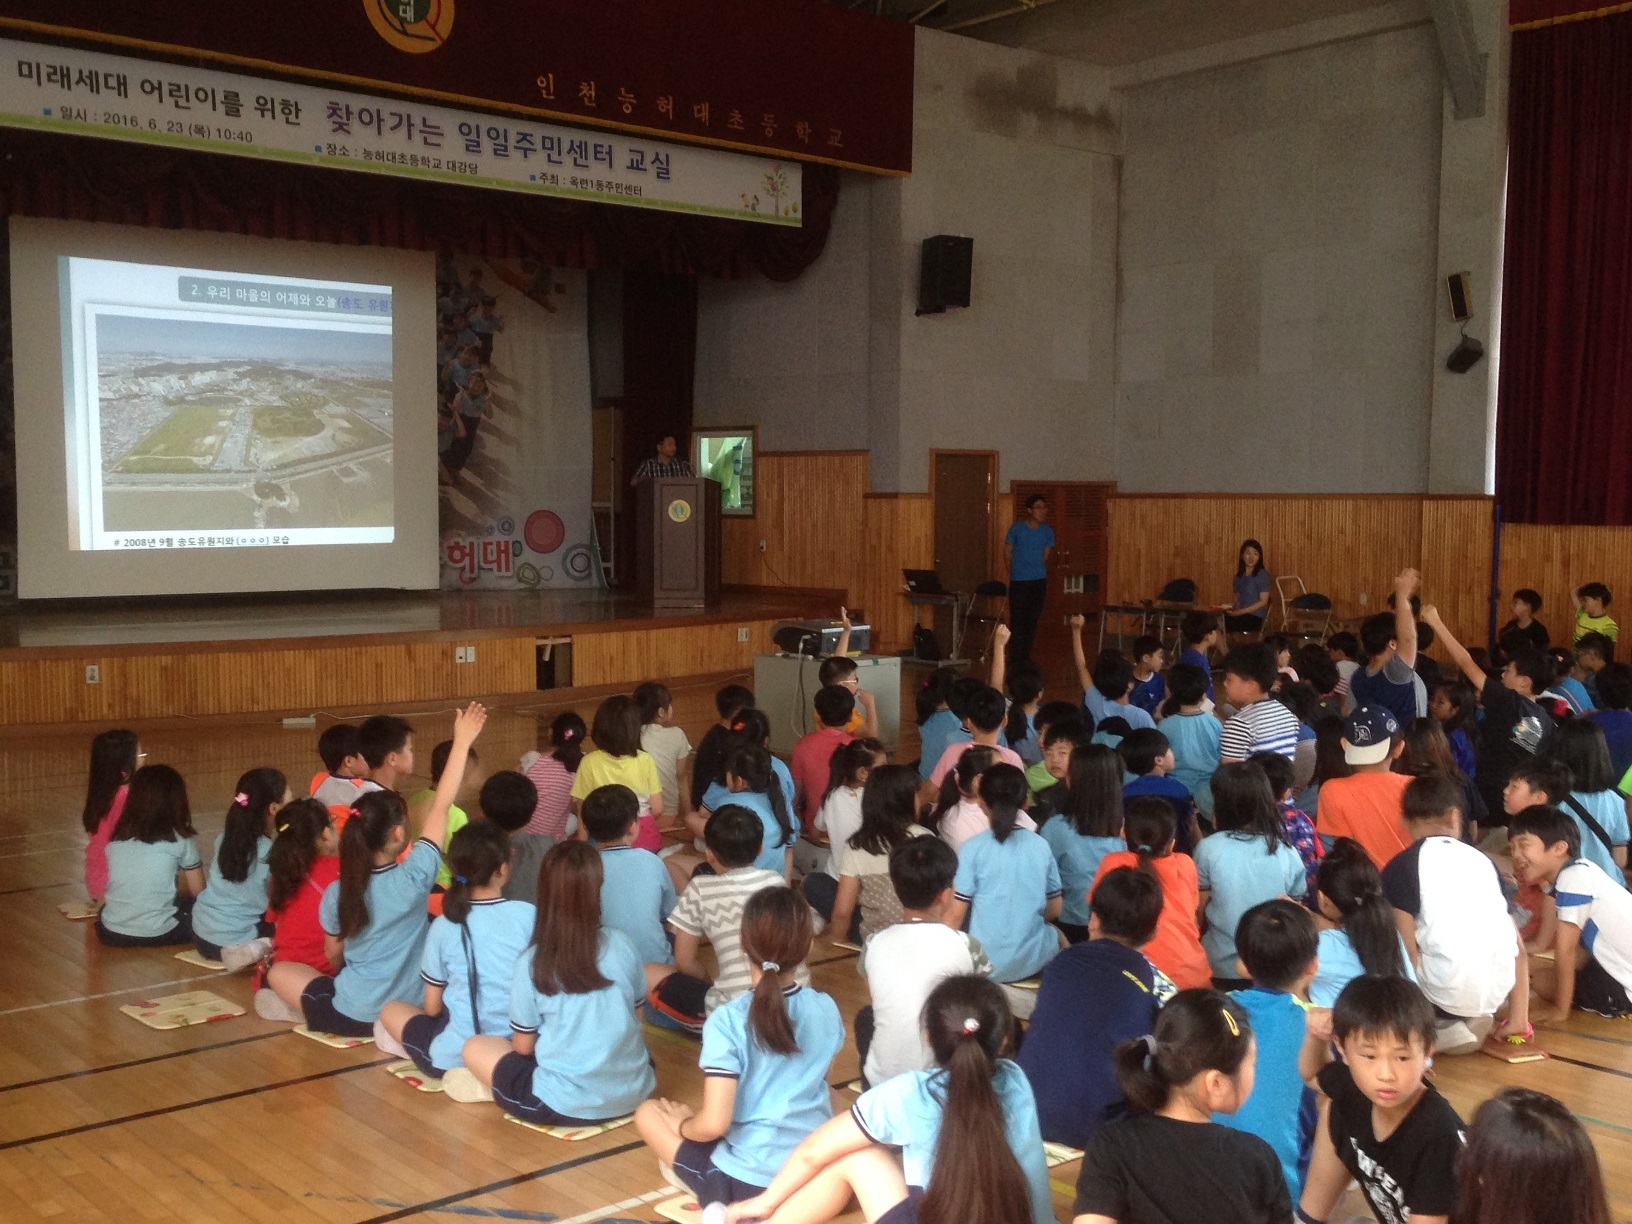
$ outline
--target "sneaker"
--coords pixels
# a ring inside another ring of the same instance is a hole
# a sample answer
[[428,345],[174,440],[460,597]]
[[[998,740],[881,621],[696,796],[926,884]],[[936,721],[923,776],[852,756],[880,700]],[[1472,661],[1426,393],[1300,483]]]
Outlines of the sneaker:
[[373,1027],[373,1039],[377,1048],[400,1059],[410,1058],[408,1053],[399,1041],[394,1038],[380,1021],[376,1020]]
[[701,1224],[726,1224],[727,1216],[727,1205],[722,1202],[714,1202],[705,1206],[701,1214]]
[[676,1173],[671,1164],[658,1161],[660,1175],[669,1185],[688,1194],[693,1193],[692,1188]]
[[480,1082],[467,1068],[457,1067],[448,1071],[442,1080],[444,1093],[449,1099],[461,1103],[491,1102],[494,1098],[491,1089]]
[[268,938],[258,938],[244,943],[222,947],[220,961],[228,972],[239,972],[265,959],[272,954],[273,948],[272,940]]
[[254,993],[254,1009],[257,1015],[266,1020],[300,1024],[305,1022],[304,1014],[299,1009],[290,1007],[282,998],[269,988],[263,987]]

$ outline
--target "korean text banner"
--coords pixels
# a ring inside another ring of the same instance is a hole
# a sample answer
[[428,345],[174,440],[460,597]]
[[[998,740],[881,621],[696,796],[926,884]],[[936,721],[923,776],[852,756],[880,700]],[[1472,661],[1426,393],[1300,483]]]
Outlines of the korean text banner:
[[149,61],[106,53],[0,39],[0,125],[107,138],[662,210],[798,226],[802,173],[799,164],[658,141],[619,132],[578,129],[412,101],[384,99],[312,85]]
[[215,0],[167,0],[163,3],[110,4],[103,0],[9,0],[0,26],[47,38],[91,39],[168,55],[215,60],[254,71],[300,74],[352,88],[411,92],[418,96],[666,137],[892,173],[910,172],[915,29],[816,0],[387,0],[284,0],[276,5],[234,5]]

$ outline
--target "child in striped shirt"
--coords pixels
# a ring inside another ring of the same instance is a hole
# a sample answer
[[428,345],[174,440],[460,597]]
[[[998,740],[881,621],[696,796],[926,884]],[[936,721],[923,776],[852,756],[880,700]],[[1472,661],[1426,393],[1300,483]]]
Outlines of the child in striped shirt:
[[1299,725],[1296,715],[1271,696],[1277,677],[1276,658],[1270,647],[1261,643],[1248,643],[1235,648],[1225,659],[1222,687],[1225,699],[1237,712],[1224,723],[1221,741],[1221,759],[1223,763],[1242,761],[1257,753],[1275,752],[1292,759],[1295,754]]

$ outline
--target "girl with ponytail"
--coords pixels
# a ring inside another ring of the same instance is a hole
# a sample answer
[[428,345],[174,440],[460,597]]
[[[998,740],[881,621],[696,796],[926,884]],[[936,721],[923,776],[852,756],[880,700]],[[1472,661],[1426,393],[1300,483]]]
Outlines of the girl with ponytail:
[[1152,795],[1132,797],[1125,803],[1123,836],[1128,849],[1104,855],[1088,897],[1108,873],[1122,867],[1133,867],[1154,876],[1162,886],[1163,902],[1155,937],[1140,950],[1181,989],[1211,985],[1211,968],[1199,934],[1200,891],[1195,863],[1189,856],[1173,852],[1178,818],[1172,805],[1165,799]]
[[85,854],[85,886],[92,901],[101,902],[108,884],[107,845],[122,813],[130,782],[141,756],[136,732],[121,729],[102,732],[93,738],[85,803],[82,812],[82,824],[89,838]]
[[845,1041],[845,1029],[836,1004],[829,996],[798,984],[795,975],[808,956],[813,936],[810,907],[793,889],[773,886],[753,893],[743,908],[740,948],[750,966],[753,989],[714,1009],[703,1026],[700,1064],[705,1075],[702,1104],[699,1109],[662,1099],[648,1100],[636,1110],[635,1127],[664,1167],[694,1192],[704,1207],[755,1198],[770,1184],[798,1142],[827,1121],[831,1113],[826,1073]]
[[408,840],[407,807],[401,794],[386,789],[359,795],[341,834],[339,879],[325,891],[319,908],[327,959],[342,966],[332,977],[307,964],[280,960],[267,973],[268,988],[284,1006],[280,1014],[271,1015],[271,1000],[257,999],[257,1011],[266,1018],[302,1021],[313,1031],[372,1038],[376,1019],[387,1000],[422,998],[418,969],[426,934],[427,903],[442,861],[441,845],[450,808],[463,781],[470,749],[487,718],[485,708],[474,702],[455,715],[452,746],[419,838],[405,857],[402,853]]
[[1213,1115],[1234,1113],[1252,1093],[1257,1048],[1246,1011],[1228,995],[1207,988],[1181,991],[1157,1015],[1152,1034],[1118,1045],[1115,1056],[1117,1074],[1131,1115],[1095,1133],[1084,1155],[1074,1210],[1074,1224],[1164,1224],[1168,1221],[1208,1220],[1223,1224],[1266,1224],[1292,1218],[1290,1193],[1275,1151],[1259,1137],[1211,1122]]
[[[830,757],[828,782],[814,821],[815,831],[825,835],[828,848],[811,854],[812,840],[803,838],[795,852],[795,867],[805,869],[801,889],[813,908],[825,919],[832,919],[839,879],[838,860],[842,855],[842,847],[863,824],[863,791],[872,770],[888,762],[888,753],[881,741],[866,738],[853,740],[836,748]],[[915,794],[918,775],[913,771]]]
[[[1037,833],[1019,826],[1027,790],[1023,772],[1012,764],[998,763],[980,775],[979,801],[989,820],[990,829],[969,839],[961,848],[954,886],[955,898],[944,921],[956,931],[973,905],[969,933],[983,945],[992,964],[992,977],[999,982],[1017,982],[1037,975],[1060,950],[1065,939],[1051,922],[1059,917],[1063,903],[1060,873],[1051,848]],[[1036,995],[1027,993],[1025,1002],[1034,1002]]]
[[997,763],[999,759],[995,748],[987,745],[977,745],[965,751],[942,779],[938,796],[922,823],[956,851],[972,837],[990,827],[989,819],[979,803],[978,794],[979,778],[984,771]]
[[270,870],[268,863],[277,814],[293,799],[283,773],[273,768],[258,768],[241,775],[209,863],[205,888],[198,898],[193,911],[194,943],[199,954],[207,959],[220,961],[233,973],[265,958],[272,950],[273,925],[263,917],[267,908]]
[[589,730],[581,716],[570,710],[557,715],[550,727],[550,750],[542,754],[529,754],[533,759],[523,758],[522,768],[537,790],[537,799],[532,817],[522,831],[528,834],[542,834],[561,841],[567,834],[568,820],[572,813],[571,794],[577,772],[583,757],[583,746]]
[[506,900],[502,893],[511,871],[511,848],[508,833],[490,819],[462,826],[450,839],[447,857],[452,883],[443,896],[442,914],[431,923],[419,972],[426,986],[423,1008],[396,999],[386,1003],[374,1025],[375,1044],[384,1051],[411,1059],[427,1078],[442,1079],[463,1066],[461,1054],[465,1041],[481,1033],[504,1034],[509,1031],[510,986],[514,968],[531,939],[536,917],[535,906],[522,900]]
[[732,1207],[727,1220],[820,1221],[840,1216],[854,1196],[868,1224],[1051,1224],[1055,1219],[1035,1100],[1025,1075],[1006,1057],[1014,1022],[1000,987],[981,976],[961,975],[945,978],[930,992],[923,1011],[923,1025],[937,1064],[933,1070],[904,1072],[862,1094],[850,1111],[826,1122],[796,1148],[763,1194]]
[[[325,949],[326,937],[318,917],[322,895],[339,876],[339,835],[327,806],[318,798],[302,798],[283,806],[274,817],[274,837],[268,856],[267,918],[273,926],[271,963],[288,962],[310,966],[321,974],[332,976],[338,971],[328,960]],[[255,1003],[257,1014],[275,1020],[287,1013],[287,1006],[264,983],[264,971],[257,971]]]
[[764,827],[764,836],[760,854],[754,865],[792,880],[793,847],[798,835],[790,808],[791,792],[786,790],[773,767],[771,754],[763,746],[747,745],[734,750],[727,762],[726,779],[730,802],[755,812]]
[[1350,980],[1363,974],[1417,979],[1395,922],[1392,906],[1385,895],[1380,873],[1362,845],[1349,838],[1337,838],[1321,862],[1317,878],[1317,895],[1320,913],[1336,926],[1319,933],[1319,969],[1309,988],[1310,1003],[1318,1007],[1331,1007]]

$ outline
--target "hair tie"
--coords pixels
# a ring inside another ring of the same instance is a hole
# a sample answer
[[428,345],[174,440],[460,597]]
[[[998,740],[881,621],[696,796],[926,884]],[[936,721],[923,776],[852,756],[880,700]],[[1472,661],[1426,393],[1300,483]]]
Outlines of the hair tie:
[[980,1029],[980,1021],[975,1016],[971,1016],[965,1018],[962,1024],[962,1031],[965,1036],[975,1035]]
[[1142,1064],[1144,1071],[1148,1072],[1152,1071],[1152,1063],[1159,1051],[1159,1043],[1153,1035],[1148,1034],[1138,1039],[1145,1051]]
[[280,834],[287,832],[289,828],[289,823],[281,823],[276,826],[276,832]]
[[241,807],[248,807],[249,803],[249,796],[243,792],[238,792],[234,798],[235,805]]
[[1239,1027],[1233,1015],[1227,1007],[1220,1007],[1225,1021],[1233,1037],[1238,1038],[1241,1036]]
[[767,960],[762,962],[761,967],[762,971],[773,973],[779,973],[781,969],[780,965],[773,961]]
[[1154,854],[1153,848],[1150,845],[1142,843],[1135,848],[1137,853],[1146,854]]
[[363,815],[357,806],[353,805],[348,810],[349,817],[359,818]]
[[453,875],[452,879],[457,883],[463,885],[468,885],[469,881],[467,877],[463,875]]

